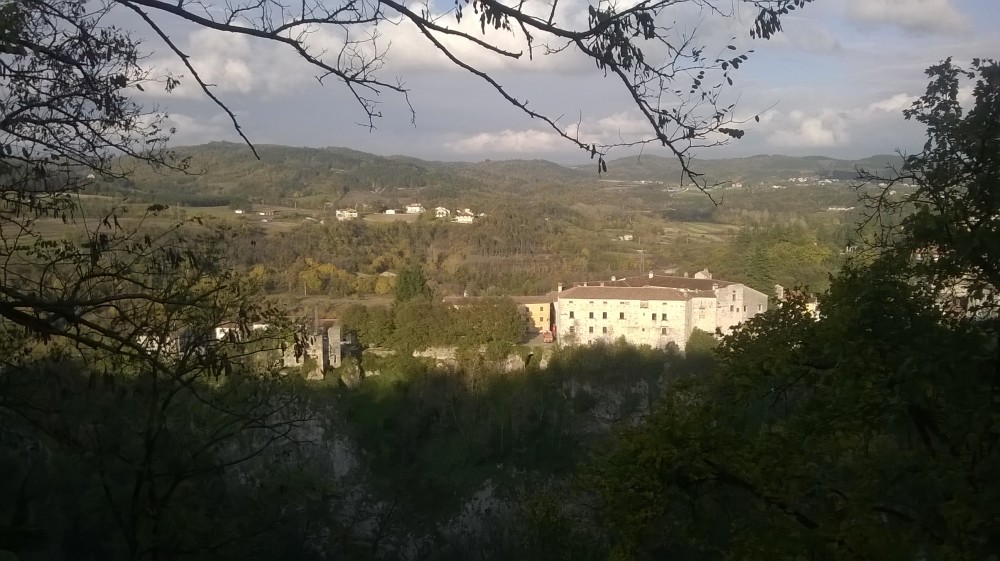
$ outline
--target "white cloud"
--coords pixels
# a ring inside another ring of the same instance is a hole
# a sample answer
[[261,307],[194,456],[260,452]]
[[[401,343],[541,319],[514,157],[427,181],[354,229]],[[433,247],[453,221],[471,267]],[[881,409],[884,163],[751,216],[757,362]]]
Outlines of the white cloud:
[[[468,154],[497,152],[522,153],[564,151],[573,144],[552,131],[535,129],[519,130],[506,129],[498,132],[486,132],[478,133],[445,143],[446,148],[457,153]],[[622,142],[633,142],[651,136],[651,125],[638,114],[621,111],[597,119],[563,124],[568,135],[578,137],[582,143],[612,144]]]
[[765,45],[787,48],[802,52],[819,53],[828,53],[840,51],[842,47],[839,39],[828,29],[813,19],[799,17],[787,16],[783,21],[783,32],[773,36]]
[[444,148],[460,154],[497,153],[524,153],[547,152],[562,148],[565,140],[552,132],[533,129],[525,130],[512,130],[508,129],[493,133],[485,132],[472,135],[454,141],[444,142]]
[[774,146],[792,148],[834,147],[847,145],[850,140],[847,130],[847,119],[844,114],[830,110],[823,110],[817,113],[809,114],[799,111],[792,111],[788,116],[787,122],[781,125],[779,129],[768,137],[768,143]]
[[633,140],[650,135],[651,127],[650,123],[636,114],[625,112],[619,112],[599,119],[592,124],[583,123],[580,128],[581,134],[595,137],[597,142],[608,143]]
[[912,32],[924,32],[951,33],[959,31],[967,27],[968,21],[966,17],[957,7],[954,0],[848,0],[846,7],[848,18],[856,23],[870,25],[895,25]]
[[192,117],[184,114],[174,113],[168,115],[165,121],[166,126],[176,128],[176,132],[171,140],[171,145],[195,145],[217,140],[232,140],[241,142],[227,117],[217,113],[208,119]]
[[881,112],[885,112],[897,114],[910,107],[917,98],[905,93],[899,93],[887,98],[870,104],[867,108],[868,113]]
[[[212,91],[221,94],[264,94],[287,93],[302,85],[310,76],[296,55],[283,48],[277,48],[272,44],[262,44],[247,37],[233,33],[222,33],[208,29],[200,29],[190,33],[180,50],[190,54],[190,62],[204,82],[212,86]],[[168,73],[180,79],[180,85],[168,95],[184,98],[198,98],[204,95],[191,74],[178,57],[163,48],[163,55],[152,58],[146,65],[155,77],[160,77]],[[161,86],[147,86],[147,95],[156,96],[167,95]]]

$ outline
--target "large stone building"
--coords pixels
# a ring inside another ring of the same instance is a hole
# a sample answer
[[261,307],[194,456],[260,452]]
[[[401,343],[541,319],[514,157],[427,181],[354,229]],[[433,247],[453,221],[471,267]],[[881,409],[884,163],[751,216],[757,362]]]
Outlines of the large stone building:
[[580,283],[564,290],[561,285],[555,296],[555,320],[557,339],[564,344],[587,344],[599,341],[612,341],[622,338],[633,344],[662,348],[672,343],[682,348],[695,328],[711,333],[728,334],[739,323],[767,309],[768,299],[766,295],[739,283],[713,279],[706,270],[691,278],[651,274],[607,281]]

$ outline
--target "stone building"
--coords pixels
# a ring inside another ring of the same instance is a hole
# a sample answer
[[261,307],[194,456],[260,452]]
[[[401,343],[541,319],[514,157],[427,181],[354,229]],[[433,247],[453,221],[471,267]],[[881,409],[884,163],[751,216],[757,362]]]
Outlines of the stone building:
[[587,344],[599,341],[612,341],[622,338],[633,344],[662,348],[672,343],[682,348],[695,328],[711,333],[728,334],[739,323],[768,309],[767,295],[739,283],[713,279],[706,269],[692,277],[679,277],[653,274],[606,281],[581,283],[564,290],[561,284],[555,296],[555,321],[558,340],[565,344]]
[[325,372],[332,368],[340,367],[342,360],[342,350],[341,327],[339,323],[334,323],[328,327],[311,330],[301,337],[297,343],[287,347],[283,354],[283,367],[304,367],[307,363],[307,359],[311,359],[309,372],[302,372],[307,379],[322,379]]

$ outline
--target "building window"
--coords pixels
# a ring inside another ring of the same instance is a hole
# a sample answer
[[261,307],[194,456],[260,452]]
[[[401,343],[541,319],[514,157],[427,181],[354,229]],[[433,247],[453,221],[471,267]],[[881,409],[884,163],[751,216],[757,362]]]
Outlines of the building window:
[[594,312],[589,312],[589,319],[594,319]]
[[745,313],[747,310],[747,308],[745,304],[743,307],[743,312]]
[[733,301],[737,300],[736,299],[736,294],[735,290],[732,294]]
[[570,326],[569,328],[569,332],[571,333],[575,333],[575,326]]
[[732,304],[730,307],[730,312],[734,312],[734,307]]
[[592,326],[590,326],[588,330],[590,334],[594,332],[594,327]]
[[648,308],[649,306],[649,302],[647,301],[640,301],[640,308]]
[[620,320],[624,320],[625,318],[625,314],[624,312],[620,312],[619,317]]
[[667,328],[661,328],[661,335],[667,335]]
[[657,317],[657,315],[658,314],[654,313],[652,315],[652,320],[655,321],[656,321]]
[[543,312],[544,310],[544,306],[540,306],[539,309],[540,312]]
[[622,301],[621,302],[620,300],[619,305],[622,306],[626,305],[626,302]]
[[606,312],[602,312],[602,319],[607,319],[607,312],[605,311]]
[[762,310],[762,305],[760,304],[758,304],[758,312],[761,312]]
[[603,334],[607,334],[608,333],[608,329],[605,325],[603,328],[602,326],[602,332]]
[[572,311],[569,312],[569,317],[570,319],[574,319],[574,312]]

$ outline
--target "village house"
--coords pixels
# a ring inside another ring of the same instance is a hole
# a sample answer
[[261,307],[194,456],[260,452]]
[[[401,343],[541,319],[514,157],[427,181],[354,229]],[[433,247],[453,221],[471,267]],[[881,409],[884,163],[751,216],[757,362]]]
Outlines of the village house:
[[418,203],[413,203],[405,206],[405,214],[420,214],[425,212],[425,209],[422,204]]
[[435,207],[435,218],[447,218],[451,215],[451,211],[444,207]]
[[542,296],[516,296],[511,298],[518,305],[518,309],[525,321],[525,332],[529,334],[538,334],[543,333],[552,329],[552,295],[546,295]]
[[343,221],[357,219],[359,215],[357,210],[348,208],[349,209],[339,209],[335,211],[335,216],[338,221]]
[[476,216],[471,210],[466,208],[456,211],[456,215],[453,219],[453,222],[466,224],[470,224],[474,222]]

